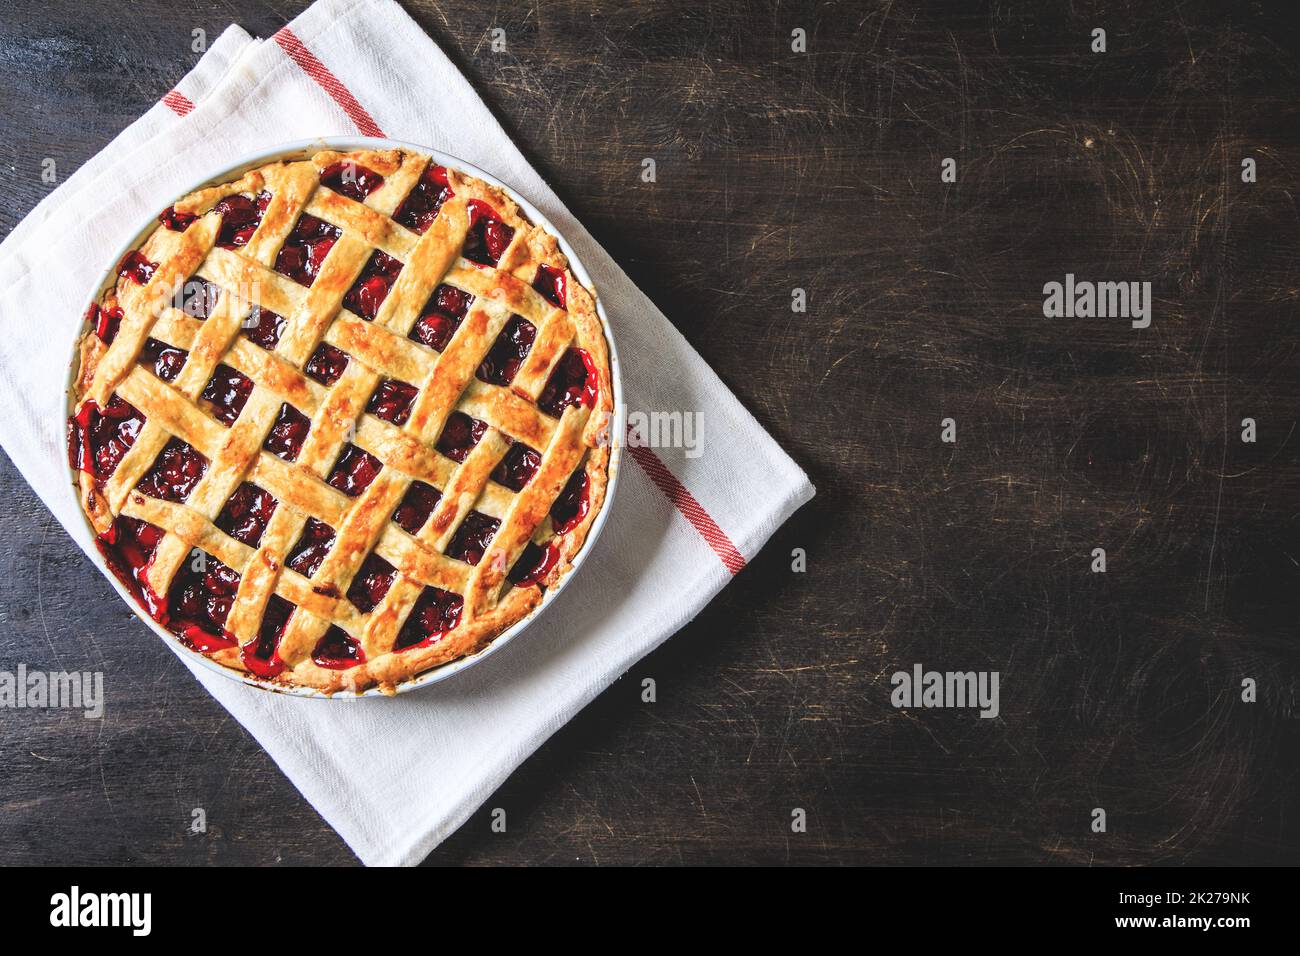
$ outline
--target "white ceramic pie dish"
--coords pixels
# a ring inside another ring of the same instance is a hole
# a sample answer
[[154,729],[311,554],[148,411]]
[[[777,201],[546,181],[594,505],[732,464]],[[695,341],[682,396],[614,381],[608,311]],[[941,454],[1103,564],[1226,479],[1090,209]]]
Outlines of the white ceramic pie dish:
[[[308,159],[323,149],[340,151],[398,149],[425,154],[441,165],[457,168],[504,191],[533,223],[538,224],[556,237],[575,277],[591,291],[605,333],[614,406],[607,484],[604,502],[568,572],[552,587],[547,589],[537,607],[474,654],[443,664],[396,685],[397,694],[438,683],[478,663],[522,633],[553,603],[587,559],[610,514],[620,474],[626,411],[622,391],[620,362],[603,304],[584,264],[562,233],[529,201],[493,175],[472,164],[439,150],[396,140],[367,137],[325,137],[286,143],[245,157],[185,186],[175,194],[179,197],[199,189],[229,181],[268,163]],[[227,668],[181,643],[176,636],[149,616],[111,570],[97,548],[91,552],[91,560],[140,620],[181,657],[244,684],[294,696],[335,700],[389,696],[375,686],[360,693],[344,692],[329,694],[308,687],[284,685]],[[157,227],[156,212],[117,248],[81,307],[83,316],[117,280],[117,268],[123,257]],[[74,411],[74,384],[78,369],[77,335],[72,337],[65,391],[65,417]],[[66,490],[86,531],[94,538],[95,532],[79,503],[76,485],[69,480]]]

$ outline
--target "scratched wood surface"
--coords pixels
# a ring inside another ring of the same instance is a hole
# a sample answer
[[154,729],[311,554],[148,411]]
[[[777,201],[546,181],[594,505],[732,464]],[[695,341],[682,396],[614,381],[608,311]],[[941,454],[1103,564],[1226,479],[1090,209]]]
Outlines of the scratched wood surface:
[[[509,811],[509,833],[493,836],[481,811],[429,859],[438,863],[1299,863],[1300,483],[1297,187],[1300,183],[1300,31],[1289,5],[1174,3],[643,3],[629,4],[406,2],[577,214],[813,479],[820,492],[701,616],[565,727],[488,801]],[[59,712],[0,712],[0,863],[348,864],[355,859],[262,752],[120,603],[5,460],[0,458],[0,667],[104,671],[109,697],[104,720]],[[238,22],[265,37],[304,7],[291,1],[53,0],[5,7],[0,30],[0,232],[6,233],[52,188],[39,178],[44,157],[70,174],[192,65],[191,32]],[[1001,672],[1001,716],[891,708],[889,675],[914,665]],[[1121,320],[1042,318],[1042,284],[1065,276],[1154,283],[1154,321],[1140,332]],[[639,702],[641,678],[657,679],[658,703]],[[192,808],[206,809],[209,833],[188,832]],[[1093,547],[1107,549],[1107,574],[1089,572]],[[792,288],[808,290],[808,313],[791,313]],[[1242,678],[1258,681],[1259,702],[1240,702]],[[940,443],[940,421],[956,419],[957,444]],[[1107,29],[1107,53],[1089,52],[1093,28]],[[791,573],[791,549],[806,548],[808,572]],[[790,832],[794,807],[807,809],[808,833]],[[1242,418],[1257,419],[1258,442],[1240,441]],[[940,183],[943,158],[957,160],[958,182]],[[1089,831],[1094,807],[1106,808],[1108,832]],[[1245,157],[1257,160],[1258,183],[1240,182]],[[807,30],[807,53],[790,51],[792,29]],[[639,181],[645,157],[657,160],[658,182]],[[509,50],[492,53],[488,31],[500,26]]]

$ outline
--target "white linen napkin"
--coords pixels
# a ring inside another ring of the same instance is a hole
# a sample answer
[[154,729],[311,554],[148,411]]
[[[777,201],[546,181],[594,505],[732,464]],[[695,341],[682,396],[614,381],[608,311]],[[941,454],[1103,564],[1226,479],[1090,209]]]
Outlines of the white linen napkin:
[[451,680],[394,698],[339,702],[293,698],[252,688],[190,664],[198,680],[253,734],[302,793],[367,865],[415,865],[465,820],[522,761],[615,679],[695,616],[814,490],[807,478],[742,407],[684,339],[572,216],[518,151],[460,72],[393,0],[320,0],[270,40],[257,40],[232,24],[179,85],[41,203],[0,246],[0,397],[13,412],[0,421],[0,444],[76,542],[89,553],[94,545],[69,495],[64,433],[66,374],[86,301],[108,257],[144,222],[194,182],[243,156],[289,140],[327,135],[381,134],[446,151],[494,173],[533,202],[574,246],[603,298],[622,361],[629,410],[700,413],[704,452],[691,458],[683,448],[629,449],[612,512],[594,553],[550,609],[513,643]]

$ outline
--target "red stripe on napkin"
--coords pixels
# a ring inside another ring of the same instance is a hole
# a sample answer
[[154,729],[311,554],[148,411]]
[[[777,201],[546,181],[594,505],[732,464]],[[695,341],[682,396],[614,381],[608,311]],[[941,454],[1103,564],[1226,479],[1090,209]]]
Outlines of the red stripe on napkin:
[[162,97],[161,102],[169,108],[179,116],[184,117],[195,108],[195,104],[187,97],[183,94],[176,90],[172,90]]
[[287,26],[274,35],[273,39],[296,64],[324,90],[344,111],[364,136],[385,137],[385,135],[373,118],[361,105],[347,88],[299,39]]

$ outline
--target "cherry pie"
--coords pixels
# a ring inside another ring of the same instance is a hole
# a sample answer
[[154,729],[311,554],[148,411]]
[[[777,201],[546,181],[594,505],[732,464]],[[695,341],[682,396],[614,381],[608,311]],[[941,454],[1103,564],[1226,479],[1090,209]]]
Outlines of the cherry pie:
[[526,220],[510,197],[491,185],[412,151],[319,152],[309,160],[273,163],[179,199],[144,242],[120,262],[117,281],[91,309],[81,344],[67,441],[81,501],[108,565],[149,614],[187,645],[221,664],[271,682],[333,691],[383,688],[479,650],[528,613],[570,567],[605,499],[613,405],[607,344],[591,292],[576,280],[553,235]]

